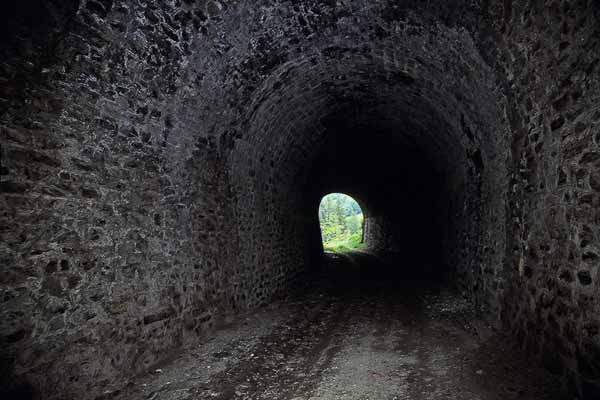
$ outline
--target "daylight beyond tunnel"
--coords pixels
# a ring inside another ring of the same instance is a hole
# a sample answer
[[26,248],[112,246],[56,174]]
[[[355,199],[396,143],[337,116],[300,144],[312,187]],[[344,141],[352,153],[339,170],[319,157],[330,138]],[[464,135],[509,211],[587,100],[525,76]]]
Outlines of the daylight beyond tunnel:
[[359,204],[350,196],[340,193],[330,193],[322,198],[320,202],[318,211],[321,235],[324,251],[340,252],[360,249],[364,247],[363,238],[363,225],[364,219],[363,212]]
[[354,196],[364,208],[364,231],[361,236],[361,246],[363,250],[383,256],[395,256],[403,261],[396,267],[405,271],[439,274],[445,272],[445,266],[442,242],[449,220],[447,215],[449,196],[444,178],[444,171],[437,170],[431,158],[436,156],[406,138],[408,126],[384,127],[373,125],[356,127],[341,123],[330,127],[309,173],[307,183],[309,198],[318,198],[324,194],[336,191]]

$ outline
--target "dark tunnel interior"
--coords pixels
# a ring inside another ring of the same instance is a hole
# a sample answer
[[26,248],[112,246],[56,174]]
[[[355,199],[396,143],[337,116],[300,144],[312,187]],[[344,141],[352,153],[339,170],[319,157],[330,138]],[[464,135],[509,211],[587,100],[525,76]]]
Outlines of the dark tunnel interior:
[[[248,249],[247,258],[271,263],[268,253],[254,254],[253,243],[262,237],[274,240],[273,254],[287,254],[289,264],[318,266],[323,253],[316,211],[322,197],[329,192],[344,192],[356,198],[365,210],[364,238],[367,252],[403,261],[393,263],[398,270],[433,280],[448,278],[455,283],[469,280],[465,273],[483,257],[498,256],[481,254],[481,241],[500,239],[489,235],[493,229],[502,229],[502,225],[487,227],[493,220],[502,221],[504,211],[496,206],[501,199],[492,194],[502,187],[504,160],[498,155],[504,152],[502,139],[493,133],[502,129],[501,112],[492,92],[470,74],[454,82],[433,74],[415,78],[407,71],[388,71],[387,61],[360,52],[338,55],[335,50],[329,59],[308,59],[280,71],[257,91],[246,138],[237,142],[232,154],[238,209],[244,225],[257,227],[244,233],[240,243]],[[443,94],[453,85],[459,85],[460,94],[452,96]],[[475,88],[486,95],[474,98]],[[252,167],[253,176],[248,177],[247,165]],[[245,213],[250,203],[254,212]],[[497,279],[504,279],[501,270]],[[289,246],[290,242],[301,246]]]
[[[314,214],[315,206],[325,194],[339,192],[348,194],[359,201],[365,215],[363,238],[367,252],[401,260],[395,267],[400,270],[398,276],[418,275],[432,280],[443,277],[446,271],[443,249],[444,227],[450,220],[446,214],[449,194],[445,185],[443,171],[437,170],[432,158],[436,154],[429,154],[417,138],[413,138],[406,131],[412,129],[408,124],[385,125],[380,122],[376,125],[355,122],[345,116],[338,115],[325,123],[326,128],[325,137],[319,149],[315,149],[315,158],[309,169],[306,180],[306,191],[307,201]],[[315,254],[311,259],[318,260],[319,253],[322,249],[320,235],[312,235],[310,247]],[[353,111],[354,115],[362,114],[357,106]]]
[[[342,372],[344,351],[377,356],[383,347],[408,363],[402,371],[428,370],[437,382],[449,382],[455,362],[468,367],[456,379],[505,399],[490,386],[500,382],[478,372],[488,353],[503,358],[496,337],[507,336],[526,365],[544,366],[566,392],[583,400],[600,398],[600,9],[598,1],[374,0],[26,0],[0,2],[0,398],[10,393],[43,400],[137,398],[127,391],[140,389],[139,398],[163,399],[161,389],[129,384],[145,373],[156,383],[172,375],[157,372],[177,351],[193,358],[196,346],[228,341],[228,328],[239,322],[238,348],[220,351],[208,350],[195,360],[220,366],[200,373],[210,384],[185,389],[190,398],[346,398],[317,395],[318,380],[335,357]],[[317,212],[322,197],[335,191],[357,199],[364,213],[364,249],[332,257],[324,251]],[[429,393],[420,392],[426,381],[399,374],[400,398],[449,398],[441,383]],[[448,376],[436,375],[435,355],[425,354],[439,344],[445,352]],[[356,346],[332,345],[358,331],[365,334]],[[290,383],[303,381],[305,392],[295,397]],[[364,388],[380,378],[364,370]],[[261,396],[241,393],[249,381]],[[461,344],[460,358],[452,341],[436,341],[445,336]],[[269,384],[281,390],[282,396],[269,395]],[[348,266],[368,269],[353,275]],[[283,346],[269,354],[271,343]],[[534,390],[527,399],[541,399]]]

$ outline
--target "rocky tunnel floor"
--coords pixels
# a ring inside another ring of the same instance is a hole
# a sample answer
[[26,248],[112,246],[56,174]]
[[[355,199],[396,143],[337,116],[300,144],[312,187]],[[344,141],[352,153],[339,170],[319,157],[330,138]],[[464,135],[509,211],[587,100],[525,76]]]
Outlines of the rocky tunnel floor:
[[182,400],[187,399],[362,399],[449,399],[490,400],[499,399],[553,400],[564,399],[558,379],[535,367],[537,363],[523,355],[510,339],[495,331],[479,320],[469,304],[456,294],[442,286],[415,280],[392,279],[384,274],[367,272],[375,262],[372,257],[357,253],[337,257],[329,262],[330,268],[311,281],[304,291],[241,318],[201,345],[187,349],[150,373],[130,381],[125,388],[115,392],[106,391],[106,399]]

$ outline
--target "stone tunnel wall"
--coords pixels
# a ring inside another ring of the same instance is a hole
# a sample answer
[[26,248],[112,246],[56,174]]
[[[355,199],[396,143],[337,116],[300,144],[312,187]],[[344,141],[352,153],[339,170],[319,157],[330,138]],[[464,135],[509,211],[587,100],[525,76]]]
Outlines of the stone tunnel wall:
[[[197,98],[200,84],[210,88],[219,76],[204,68],[206,79],[188,67],[195,54],[194,43],[205,35],[207,19],[217,8],[194,7],[167,2],[137,2],[90,1],[69,7],[50,1],[26,5],[12,32],[13,44],[2,49],[1,95],[2,115],[2,366],[2,387],[17,385],[50,398],[92,398],[123,383],[122,376],[142,372],[186,343],[195,342],[237,308],[233,257],[237,242],[231,224],[230,192],[225,184],[227,175],[212,132],[218,116]],[[248,281],[252,291],[259,285]]]
[[503,9],[493,10],[495,30],[500,33],[498,67],[504,71],[511,106],[507,111],[511,126],[511,156],[513,163],[510,173],[508,212],[507,275],[509,284],[503,317],[526,346],[542,357],[547,367],[566,378],[570,389],[582,388],[585,399],[600,396],[600,250],[600,66],[600,7],[597,2],[562,2],[533,4],[509,1]]
[[125,382],[122,377],[145,370],[185,344],[196,342],[230,314],[265,303],[286,288],[311,259],[310,239],[315,231],[310,193],[328,190],[328,182],[311,189],[310,167],[328,135],[331,117],[398,131],[428,154],[444,177],[447,223],[442,227],[446,261],[459,287],[495,320],[502,320],[552,368],[568,377],[574,390],[589,389],[600,374],[598,259],[599,244],[598,85],[598,9],[592,2],[547,2],[535,9],[525,1],[486,2],[290,1],[260,2],[96,0],[63,2],[36,0],[10,10],[19,17],[2,25],[11,41],[1,49],[0,90],[2,149],[2,309],[1,322],[3,381],[21,383],[46,397],[94,397]]

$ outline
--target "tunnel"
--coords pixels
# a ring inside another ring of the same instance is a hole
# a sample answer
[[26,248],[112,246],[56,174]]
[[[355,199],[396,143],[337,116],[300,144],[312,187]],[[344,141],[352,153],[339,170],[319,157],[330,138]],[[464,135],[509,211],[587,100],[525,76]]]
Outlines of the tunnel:
[[[365,240],[370,250],[387,253],[402,252],[406,263],[416,262],[420,268],[436,268],[440,274],[453,273],[470,285],[482,285],[477,291],[496,290],[483,285],[496,285],[504,279],[504,271],[490,271],[490,282],[479,282],[466,274],[476,273],[474,266],[485,262],[498,266],[500,253],[480,254],[482,245],[496,250],[505,246],[502,232],[505,211],[501,205],[505,177],[503,127],[501,101],[485,87],[486,73],[483,60],[472,54],[473,59],[481,63],[482,72],[457,62],[455,79],[447,73],[435,76],[435,59],[421,61],[423,70],[418,72],[409,59],[412,44],[407,42],[400,61],[385,51],[358,44],[358,49],[328,48],[317,58],[303,59],[272,73],[273,78],[258,90],[260,103],[253,108],[246,138],[239,141],[232,150],[234,191],[252,199],[237,198],[239,208],[256,210],[243,225],[255,227],[240,238],[250,252],[256,252],[255,241],[274,240],[285,244],[294,243],[295,249],[281,249],[287,256],[296,253],[298,265],[317,265],[321,250],[314,209],[323,195],[334,190],[352,194],[366,206]],[[430,49],[433,54],[468,53],[468,49],[453,49],[453,41],[436,38]],[[276,219],[280,212],[285,228],[272,231],[269,218]],[[463,73],[471,70],[471,82]],[[270,261],[264,258],[258,264],[267,265]],[[247,258],[254,264],[256,259],[249,254]],[[443,264],[453,265],[450,272]]]
[[[391,117],[383,117],[379,110],[364,110],[357,104],[353,104],[350,111],[344,110],[339,114],[326,118],[323,144],[314,153],[307,176],[306,201],[312,202],[324,194],[335,191],[351,194],[358,199],[364,210],[363,240],[366,250],[376,253],[402,256],[403,264],[435,267],[442,276],[446,271],[444,266],[443,238],[450,234],[449,228],[454,222],[449,219],[449,176],[444,176],[449,169],[436,158],[435,148],[429,148],[421,136],[426,130],[412,131],[413,127],[404,121],[386,121],[394,117],[401,117],[407,113],[396,107],[389,111]],[[309,245],[313,252],[311,260],[319,259],[320,249],[314,237],[309,237]],[[445,128],[429,127],[437,135],[445,135],[438,130]],[[367,117],[369,121],[359,120],[360,116]],[[311,266],[319,262],[310,262]],[[433,271],[423,271],[428,274]]]
[[[222,0],[30,0],[0,5],[1,224],[0,394],[9,398],[45,399],[108,398],[333,398],[386,397],[394,387],[403,398],[542,398],[541,391],[557,385],[557,393],[581,399],[600,399],[600,8],[595,0],[502,1]],[[344,193],[356,199],[364,213],[363,249],[335,256],[324,252],[317,209],[328,193]],[[514,374],[515,382],[488,375],[487,365],[496,361]],[[516,375],[520,369],[534,376],[529,383]],[[339,371],[340,384],[333,385],[332,371]],[[350,342],[359,331],[363,342]]]

